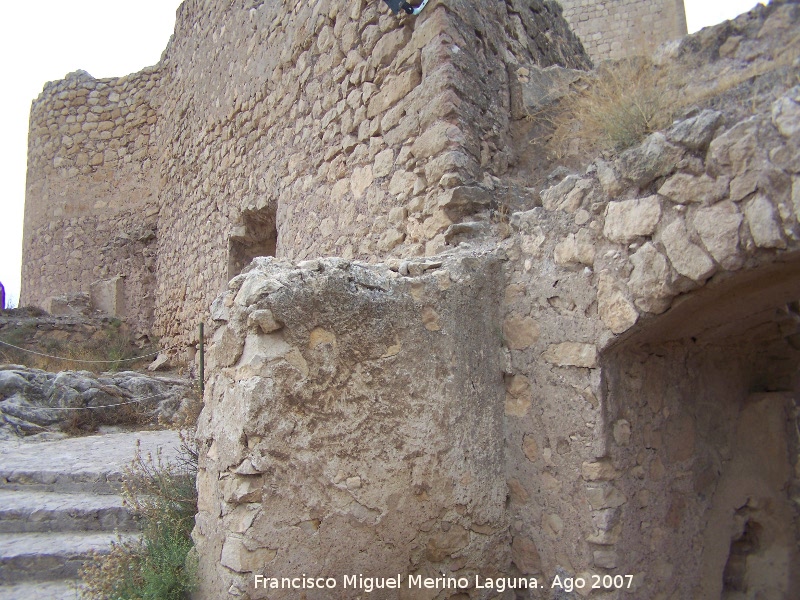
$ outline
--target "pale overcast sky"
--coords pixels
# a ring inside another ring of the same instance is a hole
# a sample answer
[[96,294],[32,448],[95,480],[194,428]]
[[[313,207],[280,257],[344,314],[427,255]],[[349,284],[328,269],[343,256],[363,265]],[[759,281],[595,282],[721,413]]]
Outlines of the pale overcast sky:
[[[41,0],[37,2],[8,2],[3,8],[3,23],[0,38],[0,52],[3,58],[3,75],[5,83],[0,98],[0,114],[5,115],[3,132],[0,138],[0,208],[0,281],[5,285],[8,298],[18,299],[27,147],[27,131],[30,103],[40,92],[45,82],[62,78],[69,72],[82,69],[97,77],[122,76],[157,63],[172,33],[179,0]],[[736,16],[757,4],[754,0],[685,0],[689,32]]]

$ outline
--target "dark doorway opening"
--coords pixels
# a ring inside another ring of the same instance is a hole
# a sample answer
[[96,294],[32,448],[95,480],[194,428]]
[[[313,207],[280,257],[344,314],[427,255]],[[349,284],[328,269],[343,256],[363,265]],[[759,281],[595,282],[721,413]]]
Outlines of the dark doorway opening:
[[228,280],[239,274],[254,258],[262,256],[275,256],[278,236],[275,211],[269,207],[257,210],[243,211],[241,217],[241,225],[235,227],[229,239],[228,260]]
[[627,498],[645,498],[635,510],[621,507],[623,549],[632,557],[647,556],[665,575],[648,578],[644,594],[729,600],[795,598],[800,590],[800,574],[794,566],[800,558],[800,505],[797,501],[800,482],[800,308],[800,259],[756,267],[713,282],[674,305],[668,312],[641,325],[626,340],[604,354],[607,423],[624,420],[633,435],[621,445],[611,438],[611,458],[619,465],[627,465],[638,474],[614,482]]

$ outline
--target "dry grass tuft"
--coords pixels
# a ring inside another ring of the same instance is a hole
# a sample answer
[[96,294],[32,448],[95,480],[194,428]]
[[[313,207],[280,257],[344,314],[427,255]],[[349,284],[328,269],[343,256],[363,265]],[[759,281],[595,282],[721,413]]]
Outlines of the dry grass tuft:
[[[44,337],[36,339],[37,330],[35,322],[12,329],[8,329],[0,333],[0,340],[13,345],[60,358],[53,358],[30,353],[0,345],[0,363],[19,364],[29,367],[54,372],[69,370],[87,370],[97,373],[142,368],[151,362],[146,357],[138,361],[134,360],[137,356],[151,354],[155,346],[139,349],[133,345],[121,321],[113,320],[106,329],[99,331],[84,343],[74,344],[57,339]],[[81,361],[106,361],[102,363],[87,363]]]
[[587,159],[603,152],[620,152],[639,143],[649,134],[669,127],[674,119],[686,114],[692,109],[721,108],[733,119],[742,119],[761,111],[788,89],[800,83],[796,65],[800,57],[800,34],[792,37],[776,56],[744,64],[740,61],[721,65],[692,64],[690,60],[676,60],[657,65],[649,58],[639,57],[602,63],[595,72],[584,77],[567,92],[554,113],[531,116],[548,125],[553,133],[547,146],[551,158],[580,157]]
[[604,151],[621,151],[638,143],[648,135],[669,125],[672,121],[676,104],[676,90],[668,75],[644,58],[635,58],[601,66],[582,91],[571,94],[562,105],[562,110],[553,119],[554,130],[550,148],[556,155],[579,154],[591,155]]
[[491,210],[491,222],[499,226],[498,231],[499,235],[504,239],[511,235],[512,229],[510,222],[511,210],[507,204],[500,202],[495,209]]

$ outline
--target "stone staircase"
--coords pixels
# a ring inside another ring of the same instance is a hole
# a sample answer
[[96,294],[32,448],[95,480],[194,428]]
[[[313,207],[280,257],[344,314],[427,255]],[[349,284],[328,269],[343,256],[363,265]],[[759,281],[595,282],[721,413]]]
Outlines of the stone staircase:
[[136,536],[136,525],[118,493],[124,468],[134,457],[138,441],[142,453],[154,455],[160,447],[162,456],[167,461],[176,455],[180,443],[177,433],[170,431],[120,433],[35,443],[0,441],[0,600],[27,600],[32,599],[63,600],[80,598],[78,575],[80,568],[93,552],[107,553],[112,541]]

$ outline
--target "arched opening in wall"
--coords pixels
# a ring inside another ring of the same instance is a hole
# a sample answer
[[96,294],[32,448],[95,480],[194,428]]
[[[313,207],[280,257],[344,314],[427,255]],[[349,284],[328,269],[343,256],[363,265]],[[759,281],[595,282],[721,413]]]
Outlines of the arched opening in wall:
[[239,274],[254,258],[262,256],[275,256],[278,236],[275,210],[268,207],[260,209],[243,211],[241,215],[241,224],[234,228],[228,242],[228,281]]
[[668,312],[641,324],[602,355],[609,457],[622,475],[612,484],[626,500],[608,522],[620,523],[616,554],[631,558],[632,564],[617,567],[649,574],[643,594],[718,599],[800,597],[800,507],[800,321],[800,255],[720,279],[676,301]]

